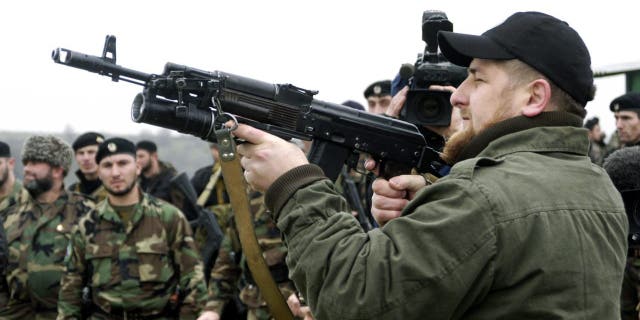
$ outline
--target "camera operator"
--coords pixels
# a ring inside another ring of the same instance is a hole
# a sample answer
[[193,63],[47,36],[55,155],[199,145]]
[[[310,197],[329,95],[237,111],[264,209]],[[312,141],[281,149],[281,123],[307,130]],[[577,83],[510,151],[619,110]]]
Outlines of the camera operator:
[[[454,85],[459,85],[466,76],[466,69],[450,64],[437,48],[437,31],[453,31],[453,25],[443,11],[424,11],[422,19],[422,39],[426,44],[424,53],[419,55],[415,65],[403,64],[399,72],[391,83],[391,91],[393,98],[385,114],[390,117],[397,118],[416,124],[429,142],[429,146],[441,152],[445,142],[454,134],[463,129],[463,121],[459,108],[453,108],[449,102],[451,93],[455,91]],[[434,183],[438,178],[430,173],[418,173],[418,175],[406,176],[396,178],[393,185],[384,179],[378,179],[373,182],[372,189],[376,192],[370,195],[372,215],[379,225],[383,225],[388,221],[399,216],[403,207],[389,209],[377,207],[376,205],[390,200],[386,197],[406,196],[407,187],[415,188]],[[439,176],[444,176],[448,174],[451,167],[440,163]],[[371,159],[364,164],[367,170],[376,171],[376,162]],[[401,199],[395,199],[403,202],[399,204],[407,204]]]
[[624,203],[629,223],[629,237],[628,235],[629,246],[625,271],[622,285],[621,304],[621,314],[623,320],[640,319],[639,309],[640,311],[640,160],[640,146],[632,146],[615,151],[606,159],[603,165],[617,189],[621,193]]
[[[371,213],[377,223],[381,226],[385,224],[390,220],[400,216],[402,210],[408,201],[406,197],[408,193],[415,194],[412,190],[416,190],[422,187],[435,182],[437,178],[429,174],[420,173],[416,175],[406,175],[394,177],[393,182],[380,178],[373,181],[372,188],[373,192],[371,200]],[[451,115],[451,120],[449,126],[425,126],[424,128],[440,136],[446,141],[457,132],[463,129],[463,124],[464,120],[461,116],[459,108],[452,108]],[[406,101],[406,95],[409,90],[409,86],[405,86],[394,95],[385,115],[396,118],[400,115],[402,109]],[[445,91],[454,92],[456,87],[448,86],[431,85],[428,89],[436,91]],[[365,163],[365,168],[371,171],[375,171],[376,167],[376,162],[370,159]],[[451,166],[446,166],[440,171],[443,176],[447,174]],[[397,206],[389,207],[389,202],[395,203]]]
[[625,261],[627,220],[621,199],[604,170],[588,160],[588,138],[582,126],[586,103],[592,99],[595,91],[588,50],[579,35],[566,23],[548,15],[536,12],[519,12],[480,36],[441,32],[438,39],[443,53],[452,63],[470,68],[468,76],[451,97],[451,102],[468,122],[464,130],[449,138],[443,154],[453,165],[450,174],[420,191],[405,208],[402,216],[366,234],[347,210],[346,203],[318,166],[309,164],[303,152],[285,140],[246,125],[239,125],[234,134],[247,142],[238,147],[245,178],[256,190],[266,190],[265,200],[286,240],[289,251],[287,258],[290,274],[318,319],[421,319],[427,315],[432,319],[536,319],[570,318],[613,319],[619,317],[619,298]]

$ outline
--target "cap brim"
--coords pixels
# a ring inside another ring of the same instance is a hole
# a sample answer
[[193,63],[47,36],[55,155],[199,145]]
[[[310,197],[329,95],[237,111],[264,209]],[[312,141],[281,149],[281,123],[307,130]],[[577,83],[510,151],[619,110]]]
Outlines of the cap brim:
[[501,46],[486,36],[463,34],[445,31],[440,31],[438,34],[438,44],[443,55],[452,63],[461,66],[468,67],[474,58],[496,60],[506,60],[516,58]]

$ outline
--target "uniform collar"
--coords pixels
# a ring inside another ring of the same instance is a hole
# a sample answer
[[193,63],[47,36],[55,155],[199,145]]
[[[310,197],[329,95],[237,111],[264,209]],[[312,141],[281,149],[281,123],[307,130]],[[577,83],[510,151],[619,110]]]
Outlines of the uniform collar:
[[[484,130],[470,141],[468,145],[464,148],[455,162],[466,160],[478,156],[496,157],[509,153],[520,151],[560,151],[583,154],[588,154],[588,140],[587,131],[582,128],[582,118],[566,112],[544,112],[537,116],[533,117],[518,116],[500,122]],[[577,131],[581,133],[576,135]]]

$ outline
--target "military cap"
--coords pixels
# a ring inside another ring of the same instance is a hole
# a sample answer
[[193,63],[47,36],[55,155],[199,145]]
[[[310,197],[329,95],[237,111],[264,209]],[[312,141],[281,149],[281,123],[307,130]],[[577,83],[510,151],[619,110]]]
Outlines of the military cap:
[[585,122],[584,127],[588,129],[588,130],[592,130],[595,126],[599,124],[599,118],[597,117],[593,117]]
[[104,140],[104,136],[102,134],[94,132],[86,132],[76,138],[72,145],[74,152],[84,147],[92,145],[97,145],[101,144]]
[[7,143],[0,141],[0,157],[11,157],[11,154],[9,145]]
[[613,112],[621,111],[631,109],[640,109],[640,93],[636,92],[630,92],[616,98],[611,102],[610,106],[610,110]]
[[383,80],[375,82],[368,86],[364,92],[364,97],[367,98],[371,96],[384,96],[391,95],[391,81],[389,80]]
[[518,59],[544,75],[583,106],[593,99],[594,94],[593,77],[590,55],[584,42],[577,32],[566,23],[552,16],[539,12],[517,12],[502,23],[479,36],[443,31],[438,33],[438,44],[442,53],[451,63],[461,66],[468,67],[474,58],[494,60],[503,60]]
[[25,142],[22,152],[22,162],[25,163],[29,161],[39,161],[47,163],[53,166],[63,167],[65,173],[69,171],[74,154],[68,143],[57,137],[50,135],[44,136],[36,135],[28,138]]
[[145,150],[151,153],[156,152],[157,152],[157,146],[154,142],[147,140],[141,140],[143,141],[139,141],[136,145],[136,150],[141,150],[139,149]]
[[355,101],[351,100],[348,100],[344,102],[343,101],[342,105],[349,107],[356,110],[365,111],[365,108],[359,103]]
[[122,138],[115,137],[103,141],[99,146],[98,150],[96,154],[96,163],[99,164],[102,159],[109,156],[117,154],[131,154],[135,159],[136,151],[136,146],[130,141],[126,139]]

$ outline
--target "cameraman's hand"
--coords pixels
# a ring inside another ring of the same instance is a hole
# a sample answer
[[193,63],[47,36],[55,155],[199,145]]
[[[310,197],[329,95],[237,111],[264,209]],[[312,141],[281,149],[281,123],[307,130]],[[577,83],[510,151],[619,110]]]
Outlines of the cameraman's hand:
[[394,95],[387,110],[386,109],[385,115],[395,118],[398,118],[406,100],[406,95],[410,87],[406,86],[403,88]]
[[372,206],[371,213],[378,224],[382,226],[391,220],[400,216],[401,212],[410,200],[414,197],[418,190],[426,186],[426,180],[420,175],[400,175],[387,180],[382,178],[378,178],[373,182],[372,189],[374,193],[372,197]]
[[237,149],[238,153],[242,156],[241,161],[241,165],[245,169],[244,174],[245,179],[255,190],[263,192],[269,188],[273,182],[286,172],[294,168],[309,163],[302,150],[297,146],[280,138],[260,130],[244,124],[239,124],[237,129],[233,131],[233,135],[244,140],[248,143],[240,144]]

